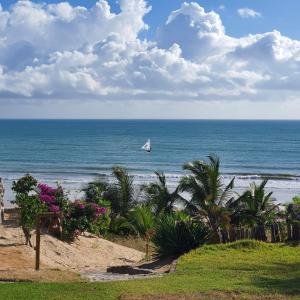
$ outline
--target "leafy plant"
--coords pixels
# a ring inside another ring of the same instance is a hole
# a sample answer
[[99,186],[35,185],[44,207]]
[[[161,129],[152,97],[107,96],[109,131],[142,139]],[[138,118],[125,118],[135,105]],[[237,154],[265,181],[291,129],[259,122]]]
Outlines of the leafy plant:
[[109,226],[110,219],[109,214],[107,208],[101,207],[94,203],[87,203],[83,201],[76,201],[70,204],[68,214],[65,215],[63,229],[65,237],[72,239],[80,234],[85,231],[97,234],[105,234]]
[[131,233],[135,233],[135,230],[131,222],[126,218],[122,216],[115,216],[115,217],[111,219],[110,228],[110,232],[117,235],[125,236],[130,234]]
[[144,205],[138,205],[140,206],[136,206],[133,210],[129,212],[128,219],[132,225],[135,232],[140,236],[145,239],[149,232],[154,229],[154,218],[153,214],[149,208],[150,207],[148,207]]
[[298,195],[294,197],[293,196],[292,203],[300,206],[300,196]]
[[198,247],[203,244],[208,240],[209,236],[209,229],[203,223],[198,220],[195,220],[191,218],[183,219],[179,216],[175,214],[171,214],[165,216],[157,222],[157,224],[155,227],[155,233],[152,240],[156,247],[159,255],[179,255],[187,252],[193,249]]
[[129,174],[127,170],[119,166],[112,167],[113,182],[108,182],[104,180],[98,179],[94,181],[89,183],[88,186],[83,189],[85,193],[85,198],[87,202],[93,202],[98,204],[105,200],[109,201],[112,214],[115,216],[120,215],[125,217],[129,210],[133,208],[135,204],[134,195],[133,178]]
[[278,206],[273,202],[275,201],[272,197],[272,192],[266,193],[265,187],[268,181],[266,178],[258,186],[255,182],[250,184],[250,188],[243,193],[238,199],[231,203],[235,205],[235,212],[232,218],[233,223],[252,226],[257,226],[255,233],[255,238],[261,240],[267,240],[265,230],[265,226],[274,223],[277,217],[279,210]]
[[88,185],[84,188],[82,190],[85,194],[85,198],[86,202],[90,202],[100,204],[97,202],[101,202],[103,199],[103,195],[106,190],[107,192],[108,186],[109,188],[109,183],[100,178],[88,183]]
[[230,222],[230,210],[227,205],[233,199],[232,190],[234,184],[234,180],[233,178],[227,186],[223,185],[220,172],[220,162],[218,157],[214,155],[210,155],[207,162],[203,161],[196,161],[188,163],[182,167],[193,174],[184,176],[180,182],[179,188],[182,191],[188,192],[191,196],[191,201],[185,201],[187,210],[194,216],[205,220],[213,232],[213,240],[220,243],[222,239],[220,231],[222,227],[226,227]]
[[156,183],[151,183],[143,187],[143,191],[145,192],[146,198],[147,203],[154,209],[155,214],[164,213],[170,213],[174,210],[175,204],[181,202],[183,198],[179,194],[179,187],[176,187],[174,191],[170,192],[167,186],[166,178],[164,174],[165,173],[155,172],[157,179]]
[[45,203],[41,202],[37,193],[37,180],[29,174],[27,174],[18,180],[13,182],[12,189],[16,194],[16,200],[12,202],[17,205],[20,211],[20,217],[19,221],[23,231],[27,245],[29,244],[32,248],[31,239],[31,232],[36,224],[36,217],[38,214],[46,211],[47,207]]

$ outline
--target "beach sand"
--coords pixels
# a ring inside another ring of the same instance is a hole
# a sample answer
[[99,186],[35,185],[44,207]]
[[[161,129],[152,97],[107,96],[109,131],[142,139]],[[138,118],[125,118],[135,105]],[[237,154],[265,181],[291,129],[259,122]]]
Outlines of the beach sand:
[[[55,277],[59,276],[65,272],[70,272],[76,274],[88,271],[94,271],[105,272],[107,267],[121,265],[131,265],[140,261],[145,257],[144,253],[131,248],[125,247],[101,238],[88,234],[79,237],[72,243],[63,242],[47,234],[41,235],[41,273],[48,272],[51,276],[51,270],[59,270],[63,273],[56,272]],[[9,278],[20,279],[32,279],[32,276],[38,277],[34,271],[35,257],[35,253],[34,249],[28,246],[24,245],[24,237],[21,228],[9,225],[0,225],[0,279],[4,280]],[[68,274],[67,278],[70,277],[73,281],[76,276]],[[33,245],[35,242],[35,234],[32,238]]]

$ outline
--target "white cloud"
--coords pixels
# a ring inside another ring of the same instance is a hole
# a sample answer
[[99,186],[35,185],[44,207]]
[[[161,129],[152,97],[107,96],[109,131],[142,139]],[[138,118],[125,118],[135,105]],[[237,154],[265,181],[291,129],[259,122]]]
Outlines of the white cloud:
[[93,8],[73,7],[69,3],[49,4],[38,4],[28,1],[19,1],[8,11],[0,10],[0,98],[2,102],[11,99],[21,101],[34,101],[64,99],[71,101],[78,99],[85,102],[93,99],[98,101],[159,100],[188,101],[219,101],[223,100],[238,101],[271,101],[287,100],[291,101],[300,96],[300,42],[281,35],[278,31],[235,38],[227,35],[219,15],[214,12],[207,12],[197,3],[183,3],[179,9],[171,13],[164,25],[160,27],[155,41],[140,40],[139,33],[148,28],[143,19],[150,9],[145,0],[120,0],[120,12],[116,14],[111,12],[107,1],[99,0]]
[[261,14],[261,13],[249,8],[241,8],[237,10],[238,13],[240,17],[245,18],[254,18],[263,16]]

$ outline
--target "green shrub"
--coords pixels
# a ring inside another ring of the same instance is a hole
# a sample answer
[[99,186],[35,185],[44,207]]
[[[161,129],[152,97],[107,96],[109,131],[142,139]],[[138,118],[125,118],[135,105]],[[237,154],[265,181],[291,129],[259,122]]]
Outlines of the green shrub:
[[133,210],[129,212],[128,219],[132,225],[134,230],[136,234],[143,238],[145,238],[149,231],[150,230],[154,229],[154,217],[149,207],[141,205],[137,206],[133,209]]
[[39,196],[37,192],[37,180],[27,173],[26,175],[17,181],[13,181],[12,189],[16,195],[16,200],[12,202],[17,205],[19,209],[20,213],[20,217],[19,222],[25,235],[26,243],[32,246],[30,241],[31,235],[31,230],[33,230],[36,224],[36,218],[37,214],[47,211],[47,207],[46,204],[40,201]]
[[133,225],[129,222],[127,218],[121,216],[117,216],[113,218],[112,218],[109,231],[114,234],[124,236],[135,233],[135,231]]
[[84,201],[76,201],[70,204],[68,213],[65,215],[63,227],[64,235],[67,238],[72,239],[80,234],[85,231],[87,231],[98,235],[102,234],[102,235],[106,234],[110,221],[108,208],[101,207],[95,203],[87,203]]
[[179,255],[187,252],[198,247],[203,244],[208,240],[209,236],[209,230],[202,222],[194,220],[190,218],[182,218],[180,215],[173,214],[169,215],[165,215],[162,219],[160,219],[157,223],[155,227],[155,233],[153,237],[153,242],[157,248],[158,255]]

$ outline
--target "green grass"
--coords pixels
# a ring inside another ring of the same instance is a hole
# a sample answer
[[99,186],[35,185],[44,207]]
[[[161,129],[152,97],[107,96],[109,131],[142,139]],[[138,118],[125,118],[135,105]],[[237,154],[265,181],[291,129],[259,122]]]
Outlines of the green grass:
[[208,245],[191,252],[181,257],[178,263],[176,272],[160,278],[121,282],[99,283],[70,283],[72,284],[52,283],[28,283],[0,284],[0,299],[87,299],[102,299],[109,300],[117,299],[122,294],[174,294],[207,292],[211,291],[230,292],[237,292],[253,294],[268,294],[293,295],[300,299],[300,247],[280,244],[268,244],[252,241],[242,241],[225,245]]

